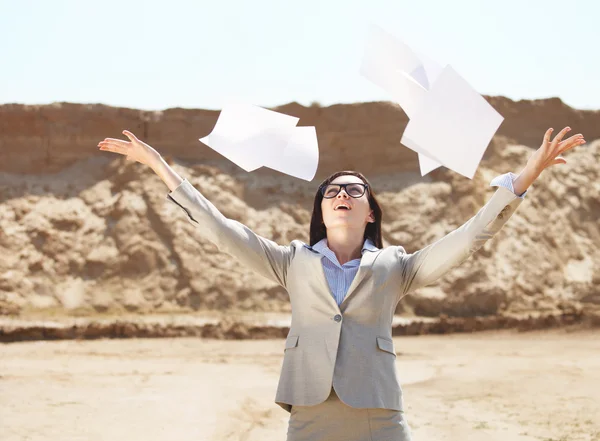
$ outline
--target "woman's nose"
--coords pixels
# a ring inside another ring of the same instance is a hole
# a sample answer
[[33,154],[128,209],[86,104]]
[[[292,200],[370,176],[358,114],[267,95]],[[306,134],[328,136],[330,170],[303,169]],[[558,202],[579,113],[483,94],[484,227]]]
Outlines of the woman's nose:
[[341,198],[343,193],[343,197],[345,198],[349,198],[349,197],[346,192],[345,189],[341,189],[337,196],[337,198]]

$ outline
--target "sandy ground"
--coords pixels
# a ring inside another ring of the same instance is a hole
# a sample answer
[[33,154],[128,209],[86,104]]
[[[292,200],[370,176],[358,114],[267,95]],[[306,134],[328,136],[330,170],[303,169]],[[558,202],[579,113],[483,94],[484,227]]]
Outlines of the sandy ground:
[[[0,439],[4,441],[27,440],[145,440],[252,440],[285,440],[288,414],[273,403],[283,352],[283,340],[241,341],[187,339],[68,341],[19,343],[0,345]],[[395,338],[398,361],[397,365],[403,384],[408,421],[412,428],[414,440],[545,440],[600,440],[600,332],[569,332],[559,330],[540,333],[499,332],[461,335],[407,337]]]

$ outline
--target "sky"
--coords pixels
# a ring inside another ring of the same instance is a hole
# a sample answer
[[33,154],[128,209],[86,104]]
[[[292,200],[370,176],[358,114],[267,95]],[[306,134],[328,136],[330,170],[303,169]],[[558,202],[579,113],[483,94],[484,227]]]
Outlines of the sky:
[[595,0],[435,0],[361,0],[249,0],[245,1],[121,0],[86,1],[82,0],[0,0],[0,103],[45,104],[55,102],[97,103],[150,110],[160,110],[173,107],[219,109],[229,99],[239,99],[268,108],[293,101],[306,105],[389,100],[387,94],[359,74],[369,24],[377,24],[441,65],[449,64],[481,94],[505,96],[515,100],[559,97],[570,106],[581,109],[600,109],[600,25],[600,2]]

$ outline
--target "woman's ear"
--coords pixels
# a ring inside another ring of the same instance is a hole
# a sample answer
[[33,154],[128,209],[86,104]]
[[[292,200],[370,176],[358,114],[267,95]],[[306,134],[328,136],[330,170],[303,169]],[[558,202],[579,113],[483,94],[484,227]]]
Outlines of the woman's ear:
[[369,223],[375,223],[375,218],[373,210],[370,210],[370,212],[368,218],[367,218]]

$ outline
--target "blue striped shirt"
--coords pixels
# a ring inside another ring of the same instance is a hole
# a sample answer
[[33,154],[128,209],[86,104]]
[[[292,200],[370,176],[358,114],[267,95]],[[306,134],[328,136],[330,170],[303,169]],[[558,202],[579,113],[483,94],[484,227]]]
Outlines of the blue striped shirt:
[[[324,272],[332,294],[338,306],[342,303],[351,284],[358,271],[360,263],[360,259],[355,259],[341,265],[337,259],[334,252],[328,248],[326,237],[313,246],[312,249],[323,256],[322,261]],[[510,172],[494,178],[490,183],[490,186],[502,186],[514,193],[513,181],[516,177],[515,173]],[[366,239],[361,250],[361,256],[366,252],[377,251],[378,249],[370,239]],[[525,191],[522,195],[518,196],[523,199],[528,191]]]
[[[358,270],[361,259],[355,259],[340,265],[334,252],[328,248],[326,237],[315,244],[312,249],[325,257],[322,261],[324,272],[332,294],[338,305],[340,306]],[[378,249],[370,239],[366,239],[362,248],[361,255],[368,251],[377,251]]]

